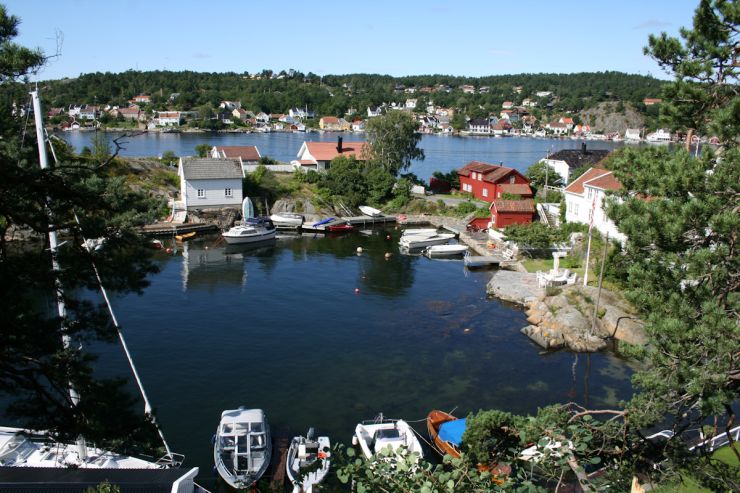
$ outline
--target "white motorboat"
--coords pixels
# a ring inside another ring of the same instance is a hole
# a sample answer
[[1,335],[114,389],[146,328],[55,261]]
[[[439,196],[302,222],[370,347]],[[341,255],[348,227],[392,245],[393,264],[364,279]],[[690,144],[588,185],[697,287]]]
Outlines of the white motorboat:
[[417,236],[421,235],[432,236],[437,234],[438,230],[435,228],[416,228],[414,229],[407,229],[402,231],[402,237],[409,236]]
[[264,412],[260,409],[246,409],[242,407],[238,409],[222,411],[221,419],[214,440],[214,462],[219,475],[231,486],[235,488],[247,488],[257,482],[264,473],[269,465],[271,457],[272,445],[269,426]]
[[455,235],[450,233],[440,233],[433,235],[414,235],[402,236],[399,242],[400,246],[407,248],[411,250],[435,245],[445,244],[455,237]]
[[372,207],[368,206],[359,206],[359,210],[365,215],[372,217],[378,217],[383,215],[381,211]]
[[287,455],[286,470],[288,477],[293,485],[293,493],[310,493],[314,491],[314,487],[322,482],[329,472],[330,467],[331,447],[329,437],[325,436],[314,437],[314,429],[310,428],[305,437],[297,436],[292,439]]
[[306,218],[303,215],[294,213],[285,212],[281,212],[270,215],[270,219],[273,223],[277,229],[296,229],[300,228]]
[[424,455],[419,441],[410,425],[403,420],[392,420],[384,419],[382,415],[372,421],[366,421],[358,424],[355,429],[355,435],[352,440],[354,445],[359,445],[363,454],[367,459],[371,459],[382,451],[390,451],[396,454],[417,453],[420,460]]
[[430,246],[425,250],[425,254],[430,257],[442,257],[457,256],[465,254],[468,250],[468,247],[465,245],[456,244],[458,245],[436,245]]
[[174,466],[179,467],[184,456],[173,454],[157,461],[149,461],[87,446],[83,443],[67,444],[54,441],[46,437],[44,433],[9,427],[0,427],[0,466],[5,467],[79,468],[106,469],[161,469]]
[[270,219],[264,218],[249,218],[244,221],[242,225],[232,227],[227,231],[222,233],[223,237],[228,244],[239,244],[250,243],[274,239],[276,236],[276,228]]

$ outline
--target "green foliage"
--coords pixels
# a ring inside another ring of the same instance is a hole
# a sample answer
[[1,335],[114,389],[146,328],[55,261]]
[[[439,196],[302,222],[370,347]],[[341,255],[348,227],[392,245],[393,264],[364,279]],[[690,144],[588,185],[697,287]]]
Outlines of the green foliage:
[[558,187],[563,186],[562,178],[554,169],[543,162],[538,161],[530,166],[525,173],[525,175],[530,181],[530,186],[536,191],[541,190],[545,185],[546,180],[548,186],[553,186]]
[[259,164],[264,165],[273,165],[278,164],[280,163],[276,160],[267,156],[261,156],[259,160],[258,161]]
[[424,151],[418,147],[422,135],[417,132],[419,124],[412,115],[401,111],[391,111],[384,115],[370,119],[366,125],[366,131],[367,139],[370,145],[369,161],[374,166],[378,166],[396,176],[399,172],[407,169],[413,160],[424,160]]
[[85,493],[120,493],[120,486],[112,484],[106,480],[99,484],[95,487],[90,487],[85,490]]
[[539,222],[522,225],[518,224],[512,225],[507,227],[504,232],[506,240],[514,242],[520,245],[520,247],[540,250],[549,248],[553,242],[557,239],[557,235],[556,231]]
[[464,216],[477,211],[478,208],[476,204],[470,201],[465,201],[467,202],[462,202],[458,204],[456,208],[456,212],[460,215]]
[[508,454],[509,449],[517,449],[520,439],[515,431],[523,422],[524,418],[505,412],[494,410],[481,410],[474,414],[470,414],[467,418],[467,425],[463,437],[463,447],[472,463],[489,464]]
[[521,196],[517,194],[514,194],[506,192],[501,195],[501,199],[504,200],[520,200]]
[[439,171],[434,171],[432,176],[441,180],[445,181],[450,184],[452,189],[460,189],[459,175],[455,169],[446,173],[443,173]]
[[195,151],[198,157],[200,158],[204,158],[208,157],[209,154],[212,147],[211,145],[207,143],[202,143],[204,144],[197,144],[195,147]]
[[368,196],[368,187],[365,175],[365,166],[363,162],[359,161],[353,156],[340,156],[332,160],[331,165],[321,181],[321,188],[326,189],[333,198],[342,201],[347,207],[354,208],[364,204]]
[[169,166],[174,166],[178,164],[179,160],[178,156],[172,151],[168,150],[169,151],[166,151],[162,154],[161,161],[165,164]]

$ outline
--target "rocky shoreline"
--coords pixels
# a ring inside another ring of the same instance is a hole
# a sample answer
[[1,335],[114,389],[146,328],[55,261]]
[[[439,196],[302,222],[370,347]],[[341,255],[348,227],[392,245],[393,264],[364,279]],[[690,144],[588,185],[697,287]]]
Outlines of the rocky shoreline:
[[528,325],[520,331],[545,350],[565,348],[577,352],[594,352],[606,348],[609,338],[633,345],[645,345],[647,340],[642,321],[637,317],[634,309],[619,294],[603,289],[598,309],[594,318],[594,306],[598,293],[595,287],[578,285],[566,286],[549,291],[552,295],[548,296],[546,291],[538,286],[535,274],[501,270],[494,274],[487,287],[487,293],[491,296],[520,305],[526,309]]

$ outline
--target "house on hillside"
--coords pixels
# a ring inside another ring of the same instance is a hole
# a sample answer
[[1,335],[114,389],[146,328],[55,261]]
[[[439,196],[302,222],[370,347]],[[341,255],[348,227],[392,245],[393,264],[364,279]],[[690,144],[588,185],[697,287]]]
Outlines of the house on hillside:
[[182,120],[182,117],[179,111],[161,111],[157,112],[156,123],[157,126],[179,126]]
[[382,107],[370,106],[368,107],[367,108],[367,115],[369,118],[374,117],[380,116],[382,113]]
[[319,125],[320,129],[328,131],[346,131],[350,130],[350,125],[344,118],[340,118],[331,116],[324,116],[319,121]]
[[564,191],[566,207],[566,221],[586,224],[590,224],[593,220],[593,226],[603,235],[609,234],[610,239],[614,239],[624,244],[626,237],[619,231],[614,223],[606,216],[604,200],[608,192],[622,189],[622,185],[616,178],[611,171],[602,168],[592,167],[566,187]]
[[220,109],[224,109],[230,111],[241,108],[241,101],[229,101],[225,100],[220,103],[219,106]]
[[653,105],[662,103],[662,99],[658,98],[646,98],[644,99],[643,100],[643,104],[646,106],[651,106]]
[[150,96],[146,94],[140,94],[134,97],[128,102],[133,103],[151,103],[151,96]]
[[366,142],[343,142],[342,137],[338,137],[337,142],[304,142],[301,147],[297,156],[299,158],[291,163],[304,169],[323,170],[329,169],[331,161],[338,156],[353,156],[358,160],[362,161],[366,160],[369,146]]
[[491,124],[489,119],[485,118],[473,118],[468,123],[468,131],[473,134],[490,135],[491,133]]
[[510,101],[506,101],[502,103],[502,109],[511,109],[514,107],[514,103]]
[[240,161],[232,159],[195,158],[180,158],[178,172],[180,179],[180,201],[184,203],[186,210],[226,207],[240,207],[242,200],[242,182],[244,175]]
[[550,122],[545,125],[545,128],[552,133],[559,136],[567,134],[569,129],[565,123],[557,122]]
[[535,205],[532,198],[518,200],[496,199],[490,204],[491,218],[491,227],[498,228],[504,228],[511,225],[518,224],[530,224],[535,216],[536,212]]
[[261,154],[256,146],[213,146],[210,152],[210,156],[215,159],[238,159],[242,165],[257,165],[262,155]]
[[594,166],[608,155],[610,151],[606,150],[588,150],[585,142],[581,144],[581,149],[567,149],[561,150],[539,161],[548,165],[561,176],[563,182],[567,184],[570,178],[571,171],[586,166]]
[[119,115],[126,120],[135,121],[142,121],[146,119],[145,113],[143,113],[138,105],[132,105],[126,108],[119,108],[111,115],[116,117]]
[[471,193],[474,197],[489,203],[498,198],[512,198],[516,196],[521,199],[533,197],[528,178],[515,169],[499,165],[490,164],[477,161],[471,161],[458,171],[461,191]]

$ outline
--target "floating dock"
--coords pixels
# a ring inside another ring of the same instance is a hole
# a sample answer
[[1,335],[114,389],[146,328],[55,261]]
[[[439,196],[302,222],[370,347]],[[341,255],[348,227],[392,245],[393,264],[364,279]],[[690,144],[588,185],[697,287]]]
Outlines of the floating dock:
[[208,223],[186,223],[182,224],[172,223],[155,223],[157,224],[146,225],[140,230],[142,234],[150,236],[171,236],[194,232],[198,233],[205,232],[218,231],[219,229],[216,224]]
[[498,267],[501,263],[504,260],[496,256],[486,256],[466,255],[464,258],[464,263],[467,268],[477,268]]

